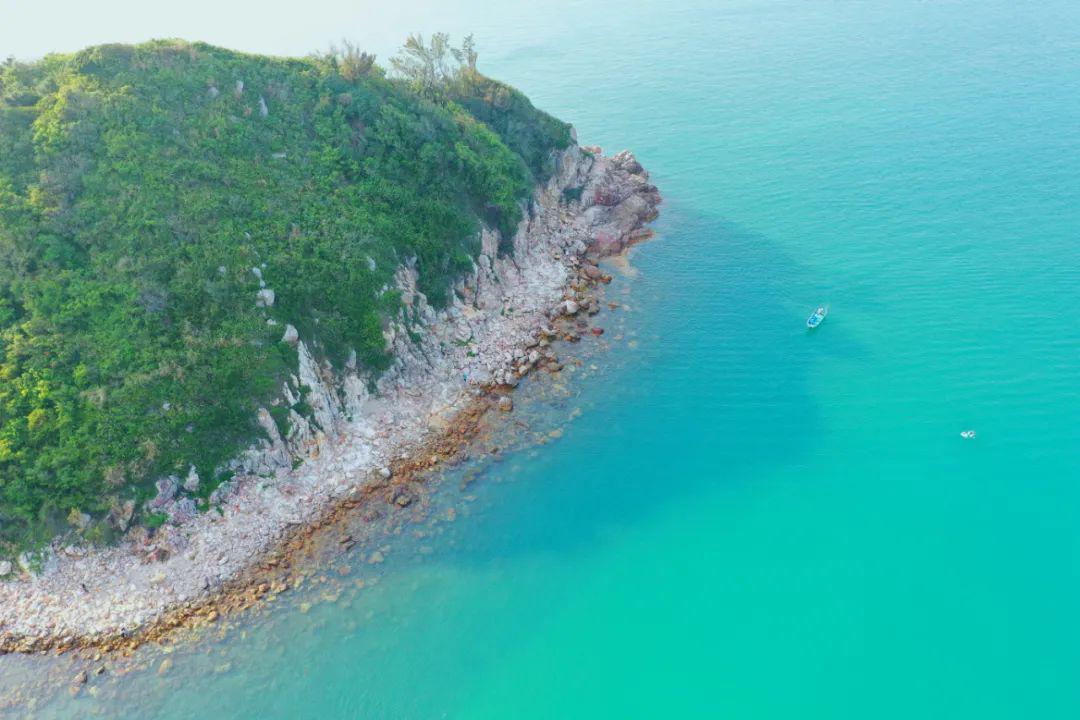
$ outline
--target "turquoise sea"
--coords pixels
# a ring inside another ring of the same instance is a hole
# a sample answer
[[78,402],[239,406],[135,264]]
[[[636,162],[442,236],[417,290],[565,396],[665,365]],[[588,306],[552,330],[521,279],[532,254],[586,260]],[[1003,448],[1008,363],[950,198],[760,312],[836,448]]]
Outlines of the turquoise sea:
[[[72,700],[65,687],[76,668],[68,659],[0,657],[0,690],[52,671],[66,680],[16,716],[142,718],[1080,718],[1080,3],[1062,1],[668,0],[654,3],[554,0],[543,3],[408,3],[356,29],[330,29],[387,46],[414,28],[476,32],[483,71],[519,86],[541,107],[576,124],[581,142],[634,150],[666,197],[655,241],[638,248],[608,296],[629,307],[601,315],[605,340],[572,349],[585,364],[558,389],[534,380],[523,389],[516,414],[541,433],[562,428],[562,436],[479,465],[465,491],[453,471],[439,494],[458,510],[437,536],[394,538],[385,564],[352,563],[327,601],[312,590],[223,633],[168,649],[172,667],[159,675],[162,649],[147,648],[128,675],[107,671]],[[832,310],[821,329],[808,334],[804,318],[826,301]]]

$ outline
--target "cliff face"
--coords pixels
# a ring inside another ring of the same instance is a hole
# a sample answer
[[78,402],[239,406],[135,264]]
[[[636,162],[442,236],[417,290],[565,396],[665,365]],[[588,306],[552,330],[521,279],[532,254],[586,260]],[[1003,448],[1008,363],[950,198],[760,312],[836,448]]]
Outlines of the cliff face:
[[[513,253],[498,253],[500,235],[488,229],[481,232],[481,250],[470,272],[458,282],[450,304],[438,312],[418,288],[417,271],[411,258],[396,269],[395,282],[405,302],[384,331],[394,362],[378,379],[349,361],[340,368],[316,359],[307,344],[284,327],[284,336],[298,348],[298,371],[281,385],[278,407],[290,407],[286,432],[282,433],[271,406],[259,409],[257,418],[267,435],[231,462],[237,477],[215,492],[223,513],[184,513],[175,483],[169,483],[152,502],[174,520],[151,535],[136,527],[120,546],[94,552],[57,550],[47,561],[43,573],[0,585],[0,648],[27,649],[52,645],[57,638],[109,638],[146,626],[171,610],[207,598],[277,544],[288,527],[308,523],[360,488],[388,481],[389,466],[447,427],[447,422],[489,385],[513,386],[545,357],[554,317],[578,312],[569,285],[597,274],[595,257],[618,251],[648,235],[643,224],[655,217],[659,196],[644,170],[628,152],[610,158],[572,146],[557,154],[555,175],[534,190],[511,242]],[[66,601],[78,586],[86,590],[77,606]],[[291,410],[302,397],[311,412],[304,415]]]
[[[519,348],[500,347],[498,353],[477,353],[478,346],[497,332],[503,311],[552,314],[573,261],[588,252],[601,256],[617,253],[650,235],[644,224],[653,219],[661,197],[642,166],[627,150],[607,159],[597,150],[585,153],[575,145],[557,155],[555,176],[536,191],[511,242],[512,253],[500,254],[500,234],[488,228],[481,232],[481,251],[470,274],[457,282],[450,307],[437,313],[418,289],[414,259],[407,262],[394,274],[404,305],[384,333],[394,364],[376,381],[353,365],[338,369],[327,362],[317,363],[305,342],[298,342],[299,370],[282,387],[282,405],[292,407],[303,392],[313,412],[310,420],[290,410],[288,433],[283,438],[266,407],[259,410],[258,419],[268,435],[231,464],[233,470],[246,475],[279,475],[342,435],[351,419],[360,417],[372,396],[369,390],[374,381],[375,395],[384,397],[435,376],[460,375],[464,384],[514,386],[527,370],[527,355]],[[563,227],[569,217],[574,219],[569,229]]]

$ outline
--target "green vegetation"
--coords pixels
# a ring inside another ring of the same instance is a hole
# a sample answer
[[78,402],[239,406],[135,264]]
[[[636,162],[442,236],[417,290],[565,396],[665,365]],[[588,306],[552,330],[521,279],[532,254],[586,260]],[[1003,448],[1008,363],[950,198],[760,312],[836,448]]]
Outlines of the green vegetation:
[[145,526],[152,529],[161,527],[167,522],[168,517],[165,513],[155,512],[147,515],[144,521]]
[[[537,110],[518,91],[479,75],[471,39],[456,50],[440,35],[436,74],[410,48],[394,64],[402,78],[388,77],[371,56],[350,45],[305,59],[262,58],[195,43],[160,41],[134,47],[110,44],[27,64],[10,60],[0,66],[0,556],[72,529],[68,516],[91,515],[91,530],[120,499],[151,497],[153,479],[195,465],[206,478],[258,433],[255,408],[279,394],[282,380],[298,363],[295,349],[280,341],[285,322],[339,368],[351,351],[373,375],[389,365],[382,334],[385,318],[401,306],[396,292],[383,290],[404,258],[416,257],[420,288],[436,306],[447,301],[453,281],[471,268],[481,222],[509,234],[521,218],[520,201],[552,171],[551,152],[570,143],[569,127]],[[276,294],[272,307],[256,307],[260,278]]]

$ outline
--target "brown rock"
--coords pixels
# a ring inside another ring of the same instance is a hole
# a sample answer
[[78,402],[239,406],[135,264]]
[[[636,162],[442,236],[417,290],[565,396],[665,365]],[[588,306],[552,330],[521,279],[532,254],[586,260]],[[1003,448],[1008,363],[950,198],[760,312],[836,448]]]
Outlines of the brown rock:
[[407,488],[399,487],[394,489],[391,495],[391,502],[399,507],[407,507],[415,501],[415,497]]
[[80,671],[73,679],[69,689],[70,694],[73,696],[77,695],[88,680],[88,677],[86,671]]

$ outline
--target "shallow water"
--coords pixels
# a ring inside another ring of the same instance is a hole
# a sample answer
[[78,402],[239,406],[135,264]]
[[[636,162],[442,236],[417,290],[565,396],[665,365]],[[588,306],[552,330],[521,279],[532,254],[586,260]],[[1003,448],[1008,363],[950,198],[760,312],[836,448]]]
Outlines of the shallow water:
[[[1080,544],[1080,324],[1072,317],[1079,300],[1080,5],[1055,0],[1021,7],[998,1],[935,3],[675,0],[647,7],[601,2],[551,2],[527,9],[470,2],[450,16],[419,2],[432,27],[477,32],[483,69],[524,89],[542,107],[576,124],[582,142],[634,149],[666,196],[657,240],[634,252],[635,277],[620,277],[608,294],[631,308],[604,315],[605,341],[581,347],[585,365],[558,390],[534,382],[515,411],[538,433],[565,426],[562,437],[484,463],[463,491],[460,468],[443,482],[440,501],[455,508],[455,520],[423,521],[426,537],[395,537],[382,565],[343,557],[350,573],[298,593],[223,635],[178,644],[161,676],[162,649],[149,648],[136,659],[146,670],[110,669],[73,700],[63,687],[75,670],[69,659],[0,658],[0,691],[52,668],[64,681],[55,695],[42,693],[35,717],[373,718],[598,717],[1074,717],[1080,714],[1080,573],[1076,559]],[[361,35],[397,37],[405,29],[377,16]],[[822,328],[807,334],[804,317],[823,301],[832,309]]]

